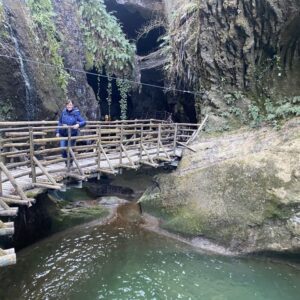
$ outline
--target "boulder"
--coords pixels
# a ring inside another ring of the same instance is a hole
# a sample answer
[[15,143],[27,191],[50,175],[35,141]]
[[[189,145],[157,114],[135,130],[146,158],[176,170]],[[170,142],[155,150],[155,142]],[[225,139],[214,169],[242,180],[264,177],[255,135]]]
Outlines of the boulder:
[[245,253],[269,251],[290,252],[299,252],[300,247],[300,118],[289,121],[280,131],[270,128],[249,131],[243,130],[220,136],[202,136],[193,146],[197,153],[187,150],[177,170],[170,174],[157,176],[153,185],[146,191],[141,200],[144,209],[157,215],[162,218],[162,227],[189,237],[203,236],[231,250]]

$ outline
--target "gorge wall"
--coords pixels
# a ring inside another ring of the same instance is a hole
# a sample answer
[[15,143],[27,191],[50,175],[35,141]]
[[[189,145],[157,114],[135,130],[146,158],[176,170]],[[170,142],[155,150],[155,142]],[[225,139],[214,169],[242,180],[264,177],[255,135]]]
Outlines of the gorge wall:
[[169,58],[168,73],[171,81],[178,85],[199,91],[199,95],[196,99],[196,107],[199,119],[206,113],[211,114],[210,127],[224,129],[231,126],[249,122],[249,114],[251,120],[251,107],[256,109],[262,116],[268,114],[267,104],[269,100],[278,108],[284,97],[297,98],[296,105],[299,111],[299,53],[300,25],[299,20],[300,4],[299,0],[281,1],[264,0],[260,1],[238,1],[234,0],[222,1],[217,0],[195,1],[164,0],[169,24],[168,35],[170,50],[167,54]]
[[[79,104],[84,115],[94,119],[98,111],[96,99],[87,82],[85,74],[79,71],[84,71],[84,60],[82,36],[80,29],[80,21],[76,14],[76,9],[71,1],[55,1],[53,16],[57,31],[57,40],[62,41],[63,47],[57,50],[64,60],[64,67],[78,69],[78,72],[70,72],[71,79],[68,84],[67,93],[65,93],[58,82],[56,74],[56,67],[51,60],[50,45],[48,45],[43,31],[35,25],[27,5],[22,1],[4,0],[1,6],[1,55],[6,55],[14,57],[1,57],[0,78],[0,85],[2,108],[1,117],[7,120],[12,119],[24,120],[43,119],[56,119],[58,114],[64,105],[67,96]],[[33,91],[28,96],[28,88]],[[19,47],[19,53],[15,48]],[[22,64],[19,58],[23,59]]]
[[[176,121],[197,122],[208,112],[210,119],[207,130],[226,130],[250,123],[256,125],[263,121],[273,122],[300,114],[299,86],[300,52],[299,46],[300,6],[299,0],[278,1],[270,0],[255,1],[237,0],[222,1],[218,0],[116,0],[108,1],[100,0],[122,25],[124,35],[137,47],[136,54],[134,75],[127,73],[134,80],[166,88],[165,89],[143,86],[135,86],[128,99],[128,117],[136,117],[138,112],[165,111],[172,113]],[[45,1],[51,6],[50,18],[55,26],[53,38],[58,46],[56,50],[58,65],[76,69],[76,72],[68,70],[64,73],[60,70],[63,81],[68,77],[66,89],[58,78],[56,68],[24,60],[22,65],[19,59],[20,55],[30,60],[51,63],[52,48],[45,39],[47,35],[37,23],[33,16],[28,3],[38,4],[40,0],[23,1],[1,0],[1,55],[13,55],[18,60],[1,56],[0,81],[1,100],[4,105],[0,112],[6,119],[22,119],[26,110],[27,119],[56,118],[58,112],[62,107],[67,95],[78,103],[84,115],[91,119],[97,119],[100,113],[107,114],[108,83],[103,80],[101,84],[93,75],[86,76],[82,71],[91,71],[100,74],[107,72],[104,68],[96,69],[97,61],[102,58],[94,51],[95,59],[91,66],[87,64],[91,58],[86,55],[86,48],[94,49],[95,45],[87,45],[86,36],[82,29],[83,19],[79,12],[82,1],[68,0]],[[114,89],[112,101],[116,118],[120,117],[119,112],[120,95]],[[150,23],[149,32],[137,40],[139,30]],[[171,92],[173,88],[190,91],[193,93]],[[95,3],[87,1],[92,10]]]

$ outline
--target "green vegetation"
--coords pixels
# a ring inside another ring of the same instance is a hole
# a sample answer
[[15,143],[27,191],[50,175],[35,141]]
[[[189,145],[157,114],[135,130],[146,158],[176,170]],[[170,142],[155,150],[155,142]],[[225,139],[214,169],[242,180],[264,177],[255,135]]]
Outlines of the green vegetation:
[[[115,16],[107,12],[106,7],[103,0],[96,1],[92,0],[78,0],[80,15],[83,21],[82,28],[84,34],[85,40],[86,69],[90,70],[91,69],[96,68],[98,72],[105,73],[109,76],[115,75],[119,77],[131,76],[134,66],[135,46],[129,43],[124,34]],[[117,85],[119,89],[120,95],[121,118],[126,120],[127,104],[127,95],[131,87],[126,81],[121,80],[117,80]],[[109,80],[107,101],[110,109],[111,101],[111,80]]]
[[8,99],[5,100],[1,99],[2,104],[0,108],[0,119],[11,120],[13,119],[13,115],[14,109],[11,101]]
[[262,124],[262,122],[266,122],[271,123],[274,127],[278,127],[280,120],[286,119],[293,116],[300,116],[300,97],[294,96],[296,97],[283,97],[280,101],[275,102],[268,98],[265,102],[262,107],[257,106],[259,105],[251,104],[249,107],[249,115],[251,122],[251,126],[256,127]]
[[56,232],[82,224],[94,220],[106,217],[109,213],[107,209],[101,206],[96,207],[91,207],[81,208],[83,207],[68,209],[61,209],[56,211],[56,214],[50,214],[52,217],[52,232]]
[[28,5],[30,9],[33,21],[36,26],[36,29],[43,41],[43,52],[45,57],[50,57],[50,61],[56,68],[56,73],[58,82],[60,86],[66,95],[68,83],[70,76],[66,70],[65,72],[63,59],[60,53],[62,46],[61,42],[56,29],[53,19],[55,15],[54,13],[53,6],[51,0],[28,0]]
[[4,13],[3,4],[1,0],[0,1],[0,21],[1,23],[4,19]]
[[120,93],[120,100],[121,118],[122,120],[126,120],[127,118],[126,114],[127,112],[127,99],[128,91],[130,90],[131,86],[129,82],[125,80],[119,79],[117,79],[116,82],[118,88]]
[[78,0],[80,14],[83,21],[82,28],[84,33],[86,50],[86,68],[91,69],[94,67],[101,72],[105,69],[107,74],[124,75],[130,74],[133,68],[135,50],[135,46],[129,43],[124,34],[116,18],[111,14],[106,11],[106,8],[103,0],[96,1],[92,0]]
[[[163,52],[167,58],[167,63],[165,66],[165,71],[170,83],[174,85],[183,83],[188,86],[193,86],[195,90],[200,90],[199,74],[197,68],[199,67],[196,63],[199,43],[200,21],[199,23],[200,1],[193,0],[188,3],[184,3],[177,12],[173,14],[172,19],[167,28],[167,33],[161,38],[162,42],[161,46]],[[177,82],[179,77],[184,82]],[[179,29],[184,25],[184,31]],[[180,46],[184,40],[184,47]]]

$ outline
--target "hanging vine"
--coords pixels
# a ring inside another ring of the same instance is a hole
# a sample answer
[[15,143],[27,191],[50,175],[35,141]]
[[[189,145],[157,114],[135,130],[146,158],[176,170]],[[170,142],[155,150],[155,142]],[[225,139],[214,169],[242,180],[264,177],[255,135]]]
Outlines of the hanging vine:
[[97,89],[96,98],[99,104],[100,104],[101,99],[100,98],[100,91],[101,81],[100,76],[97,76]]
[[121,112],[121,118],[122,120],[126,120],[127,118],[127,103],[128,93],[131,87],[131,85],[128,81],[120,79],[117,79],[116,82],[118,88],[120,92],[120,100],[119,100]]
[[[126,38],[115,16],[106,11],[106,7],[103,0],[77,0],[79,7],[79,12],[83,22],[81,27],[85,38],[85,49],[86,63],[85,68],[89,70],[95,68],[99,73],[103,74],[105,69],[105,74],[115,75],[119,77],[130,77],[133,73],[136,45],[131,44]],[[126,118],[127,104],[127,95],[125,95],[130,89],[130,85],[119,83],[117,86],[121,95],[120,105],[122,105],[121,110],[123,113],[121,118]],[[109,79],[108,88],[108,95],[107,99],[110,115],[110,111],[112,99],[112,83]]]
[[110,119],[111,117],[111,112],[112,96],[112,78],[109,74],[108,77],[109,75],[108,80],[107,96],[108,109],[108,113]]

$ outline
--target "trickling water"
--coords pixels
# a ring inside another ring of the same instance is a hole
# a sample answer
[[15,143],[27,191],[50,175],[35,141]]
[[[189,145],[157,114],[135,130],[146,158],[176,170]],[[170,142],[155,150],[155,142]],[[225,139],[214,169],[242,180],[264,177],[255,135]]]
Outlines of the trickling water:
[[11,38],[14,44],[16,53],[19,59],[20,65],[20,70],[24,81],[25,87],[25,94],[26,100],[25,104],[26,116],[27,120],[33,120],[35,116],[34,90],[33,89],[32,85],[30,84],[30,80],[27,72],[25,66],[20,48],[19,43],[10,24],[8,22],[7,25],[9,29]]

